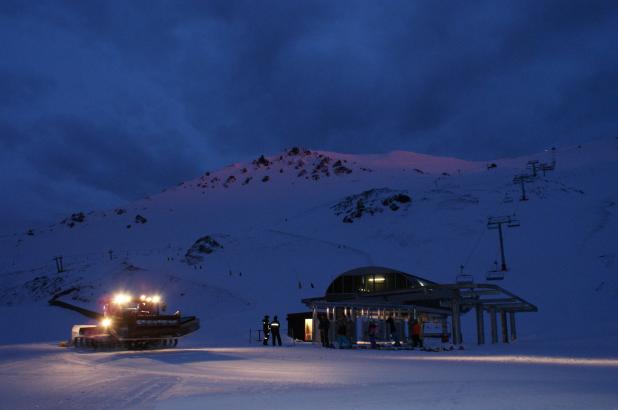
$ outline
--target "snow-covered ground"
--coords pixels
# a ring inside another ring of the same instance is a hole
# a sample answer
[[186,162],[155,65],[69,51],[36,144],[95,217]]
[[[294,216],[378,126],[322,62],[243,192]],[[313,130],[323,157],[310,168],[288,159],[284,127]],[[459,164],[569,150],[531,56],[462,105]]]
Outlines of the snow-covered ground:
[[[214,171],[153,196],[114,209],[76,212],[63,221],[0,237],[0,397],[1,408],[65,408],[89,403],[96,408],[138,407],[189,408],[279,407],[370,408],[428,408],[617,408],[618,307],[618,139],[608,139],[580,146],[563,147],[523,158],[475,162],[403,152],[365,156],[295,150]],[[518,315],[518,342],[505,346],[474,346],[474,321],[470,314],[463,317],[465,351],[448,353],[339,351],[297,346],[277,350],[247,347],[248,331],[257,327],[263,314],[278,315],[306,310],[300,299],[322,295],[335,275],[363,265],[388,266],[438,282],[453,282],[461,264],[480,283],[498,256],[497,232],[486,229],[487,217],[515,214],[522,226],[504,230],[508,271],[500,285],[538,306],[539,312]],[[89,323],[79,314],[46,305],[53,294],[75,287],[65,299],[88,308],[100,310],[100,297],[121,290],[143,293],[161,292],[171,309],[199,316],[203,328],[183,340],[176,351],[86,353],[57,347],[57,341],[66,340],[74,323]],[[528,201],[519,202],[520,186],[513,183],[513,176],[530,172],[527,161],[556,162],[556,168],[526,183]],[[62,255],[65,271],[57,274],[53,258]],[[409,195],[411,202],[393,202],[396,195]]]
[[504,346],[436,354],[414,351],[346,351],[308,346],[215,348],[207,347],[181,348],[171,351],[121,352],[77,352],[45,344],[0,347],[0,386],[1,408],[11,409],[20,408],[79,409],[87,408],[222,409],[245,408],[249,409],[318,408],[328,409],[423,408],[448,409],[615,409],[618,404],[618,358],[577,358],[559,355],[547,356],[526,353],[527,346]]

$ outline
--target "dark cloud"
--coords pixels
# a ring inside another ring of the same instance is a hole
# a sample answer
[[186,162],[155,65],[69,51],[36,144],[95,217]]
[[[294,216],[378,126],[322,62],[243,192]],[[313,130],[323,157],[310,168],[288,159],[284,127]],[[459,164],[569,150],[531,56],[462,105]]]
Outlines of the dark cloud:
[[[526,154],[546,147],[617,134],[616,114],[618,59],[614,40],[618,37],[618,4],[606,1],[485,1],[478,2],[272,1],[64,1],[4,1],[0,5],[0,139],[6,171],[1,181],[13,184],[23,197],[36,195],[38,205],[69,190],[89,195],[87,202],[68,198],[58,206],[69,208],[139,197],[228,162],[293,145],[351,152],[376,152],[403,149],[475,159]],[[60,188],[52,194],[36,188],[42,180],[55,182]]]
[[30,104],[34,103],[40,98],[49,93],[52,89],[53,83],[46,78],[42,76],[27,74],[23,72],[12,72],[6,69],[0,72],[0,107],[5,109],[14,108],[28,109]]
[[30,163],[36,171],[56,180],[69,180],[103,191],[112,192],[122,197],[130,198],[155,192],[162,186],[175,185],[188,175],[197,175],[203,170],[198,166],[199,161],[191,157],[189,149],[174,147],[175,141],[183,140],[173,133],[147,134],[138,139],[128,134],[126,130],[112,125],[99,126],[73,118],[57,118],[38,123],[31,133],[39,137],[25,152]]

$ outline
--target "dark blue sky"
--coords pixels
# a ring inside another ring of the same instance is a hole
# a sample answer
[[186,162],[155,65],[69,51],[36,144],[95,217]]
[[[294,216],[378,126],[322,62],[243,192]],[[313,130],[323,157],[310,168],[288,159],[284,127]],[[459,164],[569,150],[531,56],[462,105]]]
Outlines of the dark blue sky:
[[382,152],[399,149],[474,159],[487,159],[531,153],[552,145],[556,146],[618,135],[618,2],[614,1],[375,1],[93,1],[48,2],[0,0],[0,135],[2,234],[25,224],[37,224],[74,211],[110,206],[143,196],[217,167],[295,145],[346,152]]

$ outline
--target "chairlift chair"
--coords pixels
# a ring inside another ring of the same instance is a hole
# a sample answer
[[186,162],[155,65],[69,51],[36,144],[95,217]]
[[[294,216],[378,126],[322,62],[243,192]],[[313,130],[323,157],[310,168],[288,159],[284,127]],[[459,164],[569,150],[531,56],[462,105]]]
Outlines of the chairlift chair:
[[460,274],[456,276],[456,283],[459,284],[470,284],[474,283],[474,280],[472,275],[468,274]]
[[473,282],[473,276],[464,272],[464,265],[460,265],[460,271],[458,275],[456,277],[456,283],[459,284],[472,284]]
[[488,281],[492,281],[503,280],[504,278],[504,272],[500,271],[495,271],[491,270],[486,273],[486,280]]
[[497,261],[495,261],[494,264],[494,269],[492,270],[487,271],[486,276],[486,280],[489,281],[503,280],[504,278],[504,271],[499,270]]

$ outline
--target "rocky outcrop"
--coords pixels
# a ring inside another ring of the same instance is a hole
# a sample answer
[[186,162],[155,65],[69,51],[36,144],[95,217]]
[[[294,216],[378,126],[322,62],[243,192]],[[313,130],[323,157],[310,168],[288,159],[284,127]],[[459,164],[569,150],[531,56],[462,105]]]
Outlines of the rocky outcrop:
[[209,255],[219,249],[223,249],[223,246],[213,238],[207,235],[198,239],[187,251],[185,255],[185,262],[190,265],[200,264],[203,260],[205,255]]
[[397,211],[403,207],[408,207],[412,200],[406,191],[399,191],[385,188],[373,189],[349,196],[331,207],[337,216],[341,216],[344,223],[351,223],[367,215],[373,215],[382,213],[386,210],[393,211]]
[[266,166],[266,167],[270,165],[271,163],[268,159],[263,156],[265,155],[261,155],[259,158],[253,161],[253,164],[257,166],[258,167]]
[[70,217],[65,219],[61,221],[61,224],[64,224],[70,228],[72,228],[77,224],[82,223],[86,220],[86,216],[83,212],[80,212],[76,213],[72,213]]

